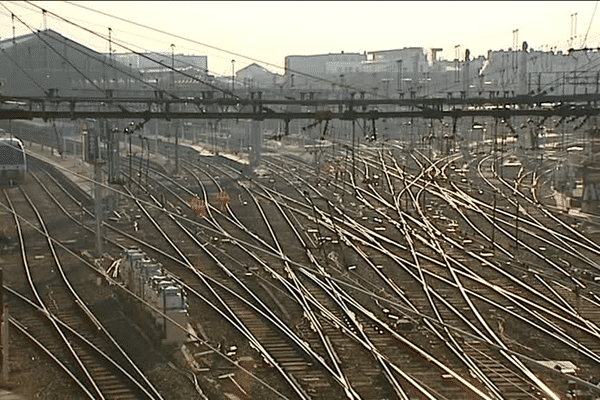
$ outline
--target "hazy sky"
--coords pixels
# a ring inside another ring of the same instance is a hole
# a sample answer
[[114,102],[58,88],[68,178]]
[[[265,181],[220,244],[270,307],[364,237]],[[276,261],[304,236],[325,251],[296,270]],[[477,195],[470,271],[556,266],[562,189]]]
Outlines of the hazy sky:
[[[31,2],[65,19],[107,37],[110,26],[116,52],[126,51],[118,42],[136,50],[171,52],[171,44],[175,45],[175,53],[208,55],[209,70],[215,74],[230,75],[234,58],[236,71],[257,60],[271,64],[266,67],[281,74],[285,56],[344,52],[358,52],[395,49],[406,47],[443,48],[442,57],[454,60],[457,44],[461,60],[467,47],[473,56],[486,55],[488,50],[509,49],[516,38],[513,31],[518,29],[519,48],[524,40],[535,49],[581,47],[587,32],[586,47],[600,47],[600,16],[594,13],[597,1],[549,1],[473,2],[431,1],[307,2],[303,1],[235,2],[174,1],[170,2],[117,2],[92,1],[88,2]],[[0,35],[2,39],[13,36],[11,12],[24,21],[29,27],[14,18],[15,34],[31,33],[30,29],[41,29],[44,25],[41,11],[26,2],[1,2],[0,9]],[[108,42],[47,13],[46,26],[101,52],[108,52]],[[122,19],[111,18],[74,5],[78,4]],[[163,33],[133,25],[128,21],[151,27]]]

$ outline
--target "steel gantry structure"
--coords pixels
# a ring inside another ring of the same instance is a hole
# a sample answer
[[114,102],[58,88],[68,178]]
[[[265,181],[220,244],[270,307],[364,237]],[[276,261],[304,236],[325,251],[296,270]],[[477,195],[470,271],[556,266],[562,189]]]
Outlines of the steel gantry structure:
[[393,118],[420,118],[435,119],[485,116],[502,118],[517,116],[563,117],[568,116],[583,117],[599,115],[600,111],[597,104],[600,99],[600,94],[580,94],[576,95],[555,95],[501,97],[389,99],[356,99],[352,95],[345,99],[275,99],[226,97],[218,98],[189,97],[185,98],[145,97],[117,97],[93,98],[51,96],[45,97],[0,97],[0,120],[14,120],[41,119],[45,120],[98,118],[119,119],[165,119],[222,119],[281,120],[287,122],[298,119],[304,119],[324,121],[335,119],[343,120]]

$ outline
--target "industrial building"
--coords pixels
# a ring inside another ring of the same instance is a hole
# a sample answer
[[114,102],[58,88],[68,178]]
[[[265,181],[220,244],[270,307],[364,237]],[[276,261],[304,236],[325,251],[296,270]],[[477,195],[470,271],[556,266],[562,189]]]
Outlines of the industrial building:
[[48,29],[33,33],[11,38],[0,41],[0,69],[1,93],[6,96],[82,96],[105,97],[107,92],[124,91],[138,92],[149,87],[142,83],[142,75],[136,70],[62,35],[54,30]]

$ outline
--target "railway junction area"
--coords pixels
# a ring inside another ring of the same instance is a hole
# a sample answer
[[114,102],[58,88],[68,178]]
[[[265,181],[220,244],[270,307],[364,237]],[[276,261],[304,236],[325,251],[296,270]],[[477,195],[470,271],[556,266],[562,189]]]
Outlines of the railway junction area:
[[[172,138],[158,137],[134,141],[120,156],[122,182],[108,183],[108,162],[102,165],[102,197],[112,199],[94,207],[94,167],[80,158],[81,140],[67,141],[62,155],[55,150],[51,134],[43,144],[23,138],[28,158],[28,176],[24,185],[3,188],[1,217],[5,243],[1,255],[6,299],[11,309],[10,380],[25,397],[60,398],[240,398],[596,398],[598,391],[598,261],[597,221],[580,200],[559,193],[560,142],[534,150],[521,148],[504,122],[490,117],[485,125],[505,134],[494,139],[470,125],[473,139],[467,146],[443,141],[422,142],[412,148],[409,140],[352,141],[351,121],[334,141],[287,136],[278,141],[265,141],[258,166],[248,175],[249,157],[226,151],[226,143],[197,144],[181,138],[176,166]],[[161,292],[148,276],[146,292],[134,289],[124,272],[128,249],[137,249],[149,262],[163,266],[156,274],[171,281],[185,303],[185,319],[174,319],[162,305],[150,304],[148,294]],[[98,209],[102,213],[100,253],[96,238]]]
[[109,90],[100,96],[0,96],[0,127],[23,142],[28,172],[20,186],[4,181],[0,198],[0,266],[2,270],[2,385],[24,398],[59,399],[584,399],[600,399],[600,173],[598,165],[598,93],[498,95],[449,93],[441,98],[371,98],[349,89],[334,98],[290,91],[287,98],[246,91],[156,92],[123,96]]

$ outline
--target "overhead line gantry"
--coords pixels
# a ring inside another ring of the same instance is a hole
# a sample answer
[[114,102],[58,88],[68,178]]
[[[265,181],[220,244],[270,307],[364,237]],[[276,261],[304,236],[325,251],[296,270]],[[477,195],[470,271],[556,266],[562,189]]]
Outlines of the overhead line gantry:
[[[581,94],[556,96],[525,96],[482,98],[428,98],[406,99],[293,99],[237,98],[232,97],[214,98],[190,97],[186,98],[152,97],[60,97],[56,96],[34,97],[0,97],[0,120],[16,119],[72,119],[95,118],[128,119],[226,119],[287,120],[299,119],[322,120],[350,120],[362,118],[373,120],[384,118],[418,118],[441,119],[446,117],[455,118],[478,116],[500,117],[523,116],[594,116],[600,113],[597,103],[600,99],[600,94]],[[291,111],[283,107],[302,106],[307,109]],[[388,110],[380,110],[385,105]]]

